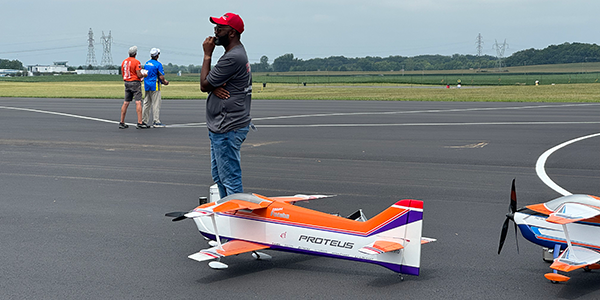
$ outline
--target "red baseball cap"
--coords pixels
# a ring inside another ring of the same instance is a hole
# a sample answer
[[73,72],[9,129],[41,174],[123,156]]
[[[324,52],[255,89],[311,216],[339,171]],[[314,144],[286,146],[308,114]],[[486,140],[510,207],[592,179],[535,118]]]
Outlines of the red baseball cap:
[[241,34],[244,30],[244,25],[243,21],[239,15],[232,13],[227,13],[222,16],[223,17],[218,18],[212,17],[209,18],[210,22],[216,24],[230,26]]

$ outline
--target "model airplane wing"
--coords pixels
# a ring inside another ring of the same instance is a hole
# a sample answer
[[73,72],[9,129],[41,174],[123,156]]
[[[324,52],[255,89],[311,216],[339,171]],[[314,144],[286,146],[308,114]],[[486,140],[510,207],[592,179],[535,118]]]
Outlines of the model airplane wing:
[[596,251],[587,248],[576,246],[572,246],[568,248],[556,259],[554,261],[550,268],[561,271],[567,272],[593,264],[600,261],[600,253]]
[[571,202],[567,202],[569,203],[565,203],[556,209],[546,220],[547,221],[552,223],[561,224],[566,224],[575,222],[594,217],[600,215],[600,211],[596,208],[587,205]]
[[198,261],[202,261],[214,259],[227,256],[235,255],[243,253],[265,249],[269,248],[269,246],[263,245],[256,243],[246,241],[238,240],[233,240],[221,245],[221,247],[217,246],[207,249],[202,250],[194,254],[187,256],[191,259]]
[[[253,202],[242,200],[236,199],[232,199],[212,206],[204,207],[198,207],[190,212],[183,215],[188,218],[194,218],[204,216],[209,216],[217,213],[232,212],[240,210],[253,210],[262,209],[267,207],[273,202],[269,201],[261,201]],[[174,216],[175,213],[170,213],[166,216]]]
[[337,195],[310,195],[296,194],[298,195],[291,196],[287,196],[269,197],[269,199],[272,199],[281,202],[289,203],[293,203],[299,201],[304,201],[320,199],[324,198],[333,197]]

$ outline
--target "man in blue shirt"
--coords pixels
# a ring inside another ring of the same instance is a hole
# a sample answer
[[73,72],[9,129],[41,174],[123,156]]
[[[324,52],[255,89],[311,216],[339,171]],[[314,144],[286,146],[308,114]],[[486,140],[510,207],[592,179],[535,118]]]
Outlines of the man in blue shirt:
[[160,53],[160,49],[156,48],[152,48],[150,52],[151,59],[145,63],[144,69],[147,71],[147,75],[144,79],[145,95],[143,106],[142,121],[146,124],[150,124],[149,121],[150,110],[152,107],[153,115],[153,123],[152,127],[165,127],[165,125],[160,122],[161,94],[160,88],[161,84],[168,85],[169,83],[164,77],[164,70],[162,64],[158,60]]

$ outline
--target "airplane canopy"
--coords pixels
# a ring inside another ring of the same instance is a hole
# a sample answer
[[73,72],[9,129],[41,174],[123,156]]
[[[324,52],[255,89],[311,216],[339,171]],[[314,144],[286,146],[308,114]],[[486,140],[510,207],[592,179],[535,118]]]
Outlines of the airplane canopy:
[[249,202],[257,204],[259,204],[265,201],[272,202],[272,201],[262,198],[259,197],[254,194],[246,193],[237,193],[235,194],[229,195],[215,202],[218,204],[221,204],[227,202],[231,200],[240,200]]
[[578,194],[570,195],[560,197],[545,203],[545,207],[550,211],[554,211],[564,203],[569,202],[578,203],[593,206],[600,206],[600,200],[594,197],[588,195]]

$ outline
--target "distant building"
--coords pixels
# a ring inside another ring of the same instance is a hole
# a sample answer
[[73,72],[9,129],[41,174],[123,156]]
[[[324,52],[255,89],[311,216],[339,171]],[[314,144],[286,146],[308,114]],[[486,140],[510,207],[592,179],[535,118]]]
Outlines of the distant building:
[[52,63],[54,65],[31,65],[27,67],[28,76],[40,75],[51,74],[75,74],[79,75],[84,74],[94,74],[115,75],[119,75],[119,69],[85,70],[80,69],[73,71],[69,71],[67,65],[68,61],[60,61]]
[[58,62],[54,62],[54,64],[52,65],[32,65],[28,66],[28,72],[30,76],[34,75],[35,74],[48,74],[65,73],[69,73],[67,65],[67,61],[60,61]]
[[117,69],[110,70],[106,69],[102,70],[81,70],[79,69],[75,71],[77,75],[88,74],[94,74],[113,75],[117,75],[119,74],[119,70]]

